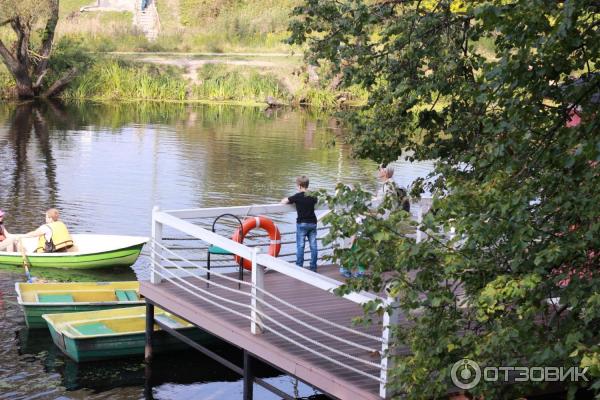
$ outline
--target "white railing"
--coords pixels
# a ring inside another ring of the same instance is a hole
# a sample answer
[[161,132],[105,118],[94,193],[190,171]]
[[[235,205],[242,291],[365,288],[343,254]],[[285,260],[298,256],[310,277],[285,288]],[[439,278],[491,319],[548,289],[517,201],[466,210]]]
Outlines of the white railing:
[[[151,254],[151,283],[158,284],[164,279],[190,294],[222,310],[249,320],[251,333],[258,334],[267,331],[309,352],[327,360],[341,367],[370,378],[379,383],[381,397],[388,397],[386,386],[391,360],[388,354],[391,333],[390,326],[398,323],[398,312],[384,313],[382,334],[376,336],[363,331],[335,323],[301,309],[269,292],[264,286],[265,269],[276,271],[301,282],[331,293],[341,286],[342,282],[296,266],[284,260],[260,253],[258,247],[252,247],[236,242],[186,220],[191,219],[214,218],[226,213],[242,217],[251,215],[278,214],[295,212],[295,206],[278,204],[235,207],[160,211],[157,206],[153,211]],[[252,261],[252,278],[250,282],[242,281],[203,266],[177,253],[177,249],[167,247],[163,241],[163,229],[166,226],[197,239],[226,250],[231,253]],[[355,303],[362,304],[375,300],[381,301],[384,308],[394,303],[393,298],[382,298],[367,292],[348,293],[342,297]],[[303,326],[312,332],[338,343],[337,347],[324,344],[289,327],[290,322]],[[341,344],[363,351],[382,354],[379,362],[373,362],[338,349]],[[342,331],[372,344],[367,345],[335,335],[334,330]],[[234,295],[235,300],[207,289],[207,285],[214,286]],[[202,272],[221,278],[222,282],[208,279]],[[192,267],[202,273],[190,274],[186,266]],[[285,307],[294,310],[294,315],[284,311]],[[241,295],[247,301],[238,301]],[[238,285],[244,286],[245,290],[239,290]],[[422,235],[417,231],[418,240]],[[422,215],[418,211],[417,220]],[[228,282],[235,284],[229,287]],[[317,321],[322,327],[316,326]]]

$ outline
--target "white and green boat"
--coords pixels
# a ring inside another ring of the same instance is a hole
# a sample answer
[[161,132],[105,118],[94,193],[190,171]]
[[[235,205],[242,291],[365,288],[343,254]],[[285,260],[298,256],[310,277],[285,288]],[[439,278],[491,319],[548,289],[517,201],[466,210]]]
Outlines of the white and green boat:
[[65,252],[49,253],[34,253],[38,239],[34,238],[23,239],[25,250],[25,256],[17,252],[0,252],[0,265],[6,265],[20,267],[24,264],[24,256],[32,268],[88,269],[118,267],[126,267],[135,263],[141,251],[144,244],[148,241],[148,237],[89,234],[72,234],[74,245]]

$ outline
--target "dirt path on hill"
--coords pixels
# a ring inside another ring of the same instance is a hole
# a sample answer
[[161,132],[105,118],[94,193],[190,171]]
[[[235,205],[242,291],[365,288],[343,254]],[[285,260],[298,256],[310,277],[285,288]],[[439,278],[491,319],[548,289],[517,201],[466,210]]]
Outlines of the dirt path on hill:
[[220,64],[242,66],[265,68],[272,68],[277,66],[280,64],[274,62],[254,60],[237,60],[215,59],[202,59],[176,58],[150,57],[143,57],[136,59],[136,61],[164,65],[170,65],[184,68],[185,72],[183,76],[195,84],[199,84],[198,69],[203,66],[209,64]]
[[[187,79],[193,84],[200,84],[202,83],[198,76],[198,69],[205,65],[212,64],[220,64],[227,65],[244,66],[262,69],[273,73],[282,67],[290,67],[296,64],[283,59],[292,57],[297,59],[298,55],[292,55],[284,53],[171,53],[149,52],[138,53],[132,52],[112,52],[107,54],[118,56],[123,56],[133,61],[140,62],[163,65],[168,65],[183,68],[185,72],[182,76]],[[282,83],[291,91],[295,91],[298,85],[288,76],[277,73]],[[281,61],[260,60],[260,58],[272,59],[281,57]],[[255,57],[258,59],[234,59],[237,57]],[[196,58],[198,57],[211,57],[209,58]]]

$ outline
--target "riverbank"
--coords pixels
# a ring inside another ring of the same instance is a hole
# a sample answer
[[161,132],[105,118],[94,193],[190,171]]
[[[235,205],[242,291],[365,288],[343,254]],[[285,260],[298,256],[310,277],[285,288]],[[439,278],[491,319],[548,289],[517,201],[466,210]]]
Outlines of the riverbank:
[[[307,70],[300,57],[281,54],[247,53],[222,55],[190,53],[88,53],[71,40],[63,40],[58,43],[53,60],[56,75],[74,64],[81,71],[76,79],[70,84],[61,97],[68,100],[119,101],[136,101],[143,100],[252,105],[269,105],[308,106],[323,109],[333,109],[345,106],[363,105],[366,100],[366,93],[355,89],[347,90],[331,89],[326,78],[314,79],[315,72]],[[13,81],[3,65],[0,69],[0,98],[7,100],[14,98]]]

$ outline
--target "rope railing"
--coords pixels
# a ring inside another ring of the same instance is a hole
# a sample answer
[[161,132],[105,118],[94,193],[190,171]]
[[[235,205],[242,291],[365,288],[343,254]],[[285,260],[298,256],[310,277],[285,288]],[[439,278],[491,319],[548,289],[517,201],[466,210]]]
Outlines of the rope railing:
[[[307,316],[338,329],[370,339],[378,342],[382,341],[381,337],[370,335],[360,331],[337,324],[310,313],[278,297],[263,289],[256,286],[249,282],[239,280],[227,275],[210,270],[211,275],[214,275],[234,283],[239,283],[245,286],[256,288],[258,291],[288,307]],[[212,280],[209,280],[201,276],[193,275],[193,277],[205,283],[209,283],[214,286],[222,288],[235,293],[240,293],[238,290],[219,284]],[[181,256],[177,255],[181,260],[202,271],[209,272],[207,268],[197,265]],[[181,266],[177,265],[169,259],[165,258],[162,254],[154,251],[157,256],[167,261],[175,267],[181,269],[186,272]],[[374,349],[351,342],[346,343],[351,344],[361,349],[374,352]],[[176,255],[171,249],[157,242],[156,246],[172,254]],[[281,310],[274,308],[268,303],[264,303],[277,312]],[[308,329],[319,330],[309,325],[305,325]],[[331,336],[337,340],[344,342],[344,339]],[[295,319],[295,322],[302,323],[301,321]],[[157,264],[161,268],[166,268],[159,264]],[[291,320],[295,317],[288,316]],[[249,296],[249,293],[242,292]],[[320,332],[328,335],[328,333]],[[262,302],[264,300],[258,299]]]
[[[324,252],[333,249],[335,247],[331,246],[330,247],[320,248],[319,249],[320,256],[319,254],[318,260],[323,260],[330,255],[328,254],[321,254]],[[287,253],[279,254],[278,257],[281,258],[294,256],[297,254],[294,252],[292,253]],[[196,262],[207,262],[208,258],[199,258],[201,259],[190,258],[189,261]],[[226,260],[211,259],[211,263],[216,262],[216,263],[221,262],[229,262]],[[310,249],[305,249],[304,254],[310,254]],[[174,261],[178,260],[180,258],[168,258],[169,260]],[[211,266],[211,268],[216,267],[223,268],[223,266],[217,265]],[[173,250],[182,250],[179,248],[173,248]],[[231,265],[234,267],[238,267],[240,265]],[[248,246],[251,247],[258,247],[256,246]],[[231,257],[231,255],[228,256]]]
[[[266,314],[259,311],[258,313],[263,318],[273,323],[293,335],[295,335],[312,344],[343,357],[366,365],[367,366],[380,369],[381,365],[346,353],[321,343],[297,332],[274,319]],[[335,364],[342,367],[372,379],[378,382],[382,382],[380,377],[373,375],[328,356],[306,346],[267,325],[263,324],[268,331],[285,340],[295,345]],[[200,299],[221,309],[230,312],[247,320],[251,320],[250,316],[206,298],[193,290],[180,284],[174,280],[182,280],[169,271],[165,270],[169,275],[157,271],[156,273],[172,284]],[[354,343],[343,340],[332,335],[326,335],[332,338],[342,341],[355,346],[361,346]],[[233,302],[237,305],[252,309],[250,305],[241,303]],[[276,308],[263,301],[260,301],[274,310],[279,312]],[[186,285],[203,292],[205,291],[193,285]],[[213,296],[224,300],[228,300],[226,298],[217,295]],[[363,350],[374,351],[368,348],[363,348]],[[289,318],[291,317],[280,312],[281,314]],[[324,332],[317,329],[320,333]],[[182,282],[187,283],[183,279]]]
[[[250,320],[250,316],[217,302],[219,300],[247,309],[254,309],[248,304],[238,302],[216,294],[195,285],[177,276],[162,265],[154,265],[165,272],[156,271],[156,273],[177,287],[221,309]],[[323,344],[300,333],[283,324],[260,310],[255,310],[262,318],[271,322],[280,328],[316,346],[335,354],[373,368],[380,368],[380,364],[365,360]],[[373,349],[344,339],[307,324],[300,320],[286,313],[259,297],[258,301],[265,306],[283,316],[295,322],[327,337],[369,352],[377,352]],[[270,327],[269,331],[297,346],[303,348],[328,360],[355,372],[379,381],[379,377],[369,374],[311,349]],[[331,322],[318,317],[296,307],[261,289],[257,288],[266,295],[296,310],[321,321],[353,333],[379,341],[381,339]],[[198,276],[193,276],[203,282],[210,282],[210,284],[235,293],[250,297],[250,293],[242,292]],[[238,281],[225,275],[217,274],[231,281]],[[204,297],[200,293],[211,296],[215,301]],[[157,257],[165,259],[160,253],[155,252]],[[167,247],[160,246],[163,250],[171,252]],[[185,286],[174,281],[179,279]],[[248,286],[253,286],[249,283],[242,282]]]
[[[374,380],[382,384],[384,381],[380,376],[376,376],[364,371],[360,370],[349,365],[332,358],[293,340],[286,336],[270,328],[269,331],[281,338],[309,352],[327,360],[337,365]],[[344,354],[344,357],[348,357],[354,359],[355,361],[359,361],[370,364],[379,369],[381,368],[381,365],[366,361],[356,357]],[[311,343],[320,345],[318,342],[308,339]],[[334,352],[341,354],[343,353],[336,351]],[[269,328],[266,324],[264,328]],[[329,350],[334,351],[330,347]]]
[[[174,246],[173,249],[182,250],[207,250],[209,246],[195,246],[191,247],[179,246]],[[249,244],[244,244],[248,247],[257,247],[266,246],[270,244],[268,243],[251,243]],[[297,242],[294,240],[290,240],[288,241],[280,241],[281,246],[282,245],[289,244],[294,244]],[[317,241],[323,242],[324,236],[320,237],[317,237]]]
[[[171,278],[164,274],[156,270],[155,273],[181,289],[200,299],[218,307],[222,309],[230,312],[236,315],[244,318],[249,320],[252,318],[248,315],[232,309],[230,309],[211,300],[201,296],[196,292],[189,289],[175,282]],[[174,273],[172,277],[177,278]],[[167,273],[171,271],[165,270]]]

